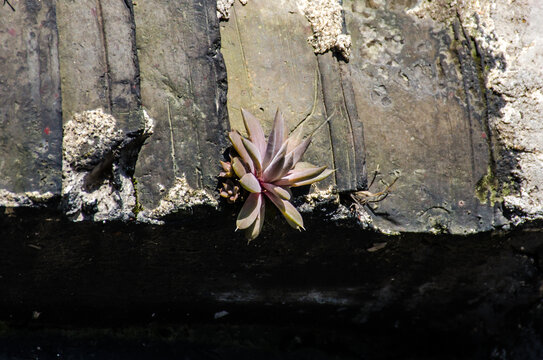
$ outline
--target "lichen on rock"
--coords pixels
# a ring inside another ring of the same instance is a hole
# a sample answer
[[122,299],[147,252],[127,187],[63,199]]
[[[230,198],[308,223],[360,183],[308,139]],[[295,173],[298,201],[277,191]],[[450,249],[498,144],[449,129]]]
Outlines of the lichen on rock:
[[334,50],[341,54],[344,59],[348,60],[350,56],[351,44],[351,36],[343,33],[343,21],[342,8],[340,4],[337,0],[300,0],[299,7],[310,23],[314,34],[307,39],[314,48],[315,53],[320,54],[324,53],[330,50]]

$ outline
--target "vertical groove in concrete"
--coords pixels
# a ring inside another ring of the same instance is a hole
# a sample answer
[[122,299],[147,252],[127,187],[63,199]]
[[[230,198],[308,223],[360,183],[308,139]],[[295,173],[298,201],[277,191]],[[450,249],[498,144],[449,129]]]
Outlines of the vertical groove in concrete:
[[226,147],[226,134],[228,127],[226,112],[226,74],[222,57],[219,52],[220,38],[215,1],[165,1],[155,2],[139,2],[133,7],[136,26],[136,38],[141,76],[141,93],[143,105],[155,121],[155,131],[140,154],[136,174],[140,199],[145,208],[154,208],[173,185],[176,177],[185,177],[192,188],[202,188],[215,193],[222,154]]
[[[34,192],[59,195],[61,184],[62,129],[61,114],[60,79],[58,62],[55,0],[30,0],[23,2],[12,2],[15,12],[7,6],[0,7],[0,175],[0,189],[12,193]],[[7,203],[0,197],[0,205]]]

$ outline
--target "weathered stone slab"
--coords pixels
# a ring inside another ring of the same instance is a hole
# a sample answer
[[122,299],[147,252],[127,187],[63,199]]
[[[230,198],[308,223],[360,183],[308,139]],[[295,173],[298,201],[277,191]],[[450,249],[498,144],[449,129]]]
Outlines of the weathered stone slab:
[[98,221],[134,218],[138,208],[133,181],[133,175],[139,149],[152,131],[152,120],[142,113],[139,92],[139,74],[135,44],[134,22],[131,2],[120,0],[101,0],[78,2],[64,0],[58,2],[59,47],[64,121],[63,204],[66,213],[75,220],[93,220]]
[[135,47],[135,36],[131,2],[120,0],[100,0],[81,2],[62,0],[57,3],[58,14],[60,63],[62,79],[62,103],[64,120],[68,121],[74,114],[89,110],[102,109],[116,118],[120,129],[131,131],[139,128],[141,124],[139,89],[139,77]]
[[61,190],[62,129],[60,93],[60,81],[57,48],[57,31],[55,19],[55,0],[30,0],[25,2],[12,2],[13,10],[7,6],[0,6],[0,206],[28,205],[59,195]]
[[134,6],[139,64],[141,75],[141,93],[143,105],[155,121],[155,130],[139,157],[136,172],[139,200],[145,208],[154,208],[179,179],[185,177],[190,187],[197,189],[204,189],[215,192],[222,155],[227,146],[226,142],[228,127],[226,109],[226,77],[222,57],[219,52],[220,38],[215,1],[165,1],[139,1]]
[[334,156],[334,167],[336,171],[336,183],[339,191],[350,191],[366,188],[365,156],[363,126],[359,118],[354,98],[354,93],[350,81],[350,75],[348,65],[337,59],[329,52],[318,56],[319,71],[323,89],[323,98],[326,111],[326,117],[329,122],[330,137]]
[[[345,1],[347,25],[353,39],[352,57],[349,64],[351,71],[357,108],[364,123],[367,157],[368,175],[380,168],[380,177],[390,184],[397,175],[401,174],[385,201],[373,206],[377,226],[390,231],[419,231],[466,233],[490,230],[500,221],[501,214],[495,206],[491,193],[494,156],[487,123],[484,84],[477,60],[477,50],[460,28],[437,31],[428,23],[418,21],[404,12],[409,8],[405,5],[371,2]],[[377,192],[386,186],[377,182],[370,190]]]
[[314,135],[314,139],[305,156],[306,161],[336,169],[335,176],[317,185],[321,189],[333,184],[341,191],[352,191],[362,188],[365,180],[363,161],[364,156],[361,124],[353,107],[344,105],[350,101],[343,99],[342,82],[349,80],[339,75],[340,64],[330,53],[318,58],[307,40],[312,33],[309,23],[301,12],[297,1],[274,1],[254,0],[243,6],[236,2],[231,10],[230,19],[221,26],[222,50],[228,70],[228,105],[231,127],[243,131],[240,109],[245,107],[263,121],[265,131],[270,129],[274,113],[278,107],[283,113],[291,130],[303,123],[307,133],[324,124]]

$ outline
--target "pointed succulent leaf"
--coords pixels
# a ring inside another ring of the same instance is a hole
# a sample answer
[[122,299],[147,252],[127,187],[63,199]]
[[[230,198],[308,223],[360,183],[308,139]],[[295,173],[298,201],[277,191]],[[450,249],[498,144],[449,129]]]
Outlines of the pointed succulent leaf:
[[302,122],[291,134],[289,134],[287,141],[288,144],[287,153],[289,153],[301,143],[303,138],[303,132],[304,126]]
[[285,141],[285,122],[281,112],[277,109],[273,125],[267,142],[267,146],[263,161],[263,166],[266,167],[269,163],[276,155],[279,151]]
[[265,215],[265,201],[262,201],[262,204],[261,204],[259,213],[256,219],[250,227],[245,231],[245,235],[248,241],[249,242],[255,239],[260,233],[263,226]]
[[296,209],[289,201],[282,199],[273,193],[271,192],[265,192],[264,194],[270,199],[283,215],[287,221],[288,224],[294,228],[298,229],[300,228],[304,229],[302,216],[300,214]]
[[323,180],[329,176],[335,171],[333,170],[328,169],[326,170],[325,170],[320,174],[315,177],[296,182],[291,185],[291,187],[295,187],[307,185]]
[[262,170],[262,165],[261,167],[262,161],[261,154],[257,147],[254,143],[244,138],[242,138],[242,140],[243,144],[252,160],[254,164],[256,172],[259,174]]
[[253,172],[255,167],[253,161],[251,157],[247,151],[243,143],[241,135],[236,131],[235,130],[230,132],[229,131],[229,136],[230,140],[232,143],[234,148],[238,154],[248,166],[251,172]]
[[281,148],[274,158],[264,170],[262,176],[263,180],[268,182],[272,182],[280,178],[283,172],[285,164],[285,160],[286,146],[282,146]]
[[259,182],[257,178],[251,173],[246,173],[239,181],[243,188],[252,193],[260,193],[261,191],[261,187]]
[[256,146],[259,150],[261,154],[264,154],[266,150],[266,142],[264,133],[259,121],[256,117],[246,110],[242,108],[242,115],[244,122],[244,124],[250,139]]
[[239,178],[241,178],[248,172],[247,169],[243,163],[243,161],[238,157],[234,157],[232,160],[232,168],[234,172],[238,177]]
[[292,184],[301,182],[306,180],[315,178],[321,174],[326,168],[326,165],[321,167],[317,167],[291,170],[287,175],[275,182],[276,185],[288,186],[292,186]]
[[280,173],[277,177],[276,176],[274,181],[276,181],[282,178],[289,173],[294,166],[295,165],[293,155],[292,157],[292,152],[285,156],[285,160],[283,166],[283,167]]
[[237,218],[236,225],[237,229],[245,229],[252,225],[255,221],[260,211],[261,206],[263,201],[261,193],[251,193],[248,197],[241,209],[239,214]]
[[286,200],[290,200],[292,194],[290,190],[288,188],[275,185],[275,184],[263,182],[261,185],[264,189],[273,193],[281,198]]
[[313,138],[309,137],[304,140],[297,146],[293,149],[291,153],[293,158],[293,162],[294,164],[298,163],[304,154],[311,142],[312,139]]

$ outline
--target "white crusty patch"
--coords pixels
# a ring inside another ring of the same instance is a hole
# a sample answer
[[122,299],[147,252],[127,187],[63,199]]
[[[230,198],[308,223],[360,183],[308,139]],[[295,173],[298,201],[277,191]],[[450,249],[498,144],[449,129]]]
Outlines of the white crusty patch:
[[20,193],[14,193],[4,189],[0,189],[0,207],[10,207],[29,206],[33,206],[41,204],[46,202],[50,200],[54,197],[54,194],[50,192],[41,193],[36,191]]
[[96,109],[75,114],[64,126],[63,143],[63,162],[75,166],[79,166],[96,158],[103,158],[106,152],[110,151],[114,144],[122,140],[122,131],[116,129],[116,119],[111,115],[107,114],[101,109]]
[[311,24],[313,35],[307,39],[314,48],[315,53],[322,54],[329,50],[337,50],[345,59],[349,59],[351,47],[351,36],[343,33],[343,23],[342,8],[338,0],[299,0],[299,8]]
[[[98,185],[88,189],[85,185],[86,178],[98,164],[118,145],[124,140],[124,133],[117,128],[117,120],[113,116],[106,113],[101,109],[96,109],[75,114],[64,126],[63,149],[63,162],[62,166],[63,174],[62,195],[65,200],[66,212],[74,221],[89,220],[100,221],[121,219],[125,220],[133,217],[133,209],[136,204],[135,192],[132,180],[116,162],[112,163],[113,178],[104,180]],[[152,134],[154,121],[144,112],[143,137]]]
[[[228,20],[230,16],[230,10],[233,5],[235,0],[217,0],[217,16],[219,20]],[[242,5],[246,5],[248,0],[239,0],[239,1]]]
[[175,212],[188,209],[194,206],[203,205],[211,206],[216,208],[218,204],[217,200],[210,194],[203,190],[192,188],[188,183],[185,176],[176,178],[174,185],[169,190],[165,197],[161,199],[159,205],[154,209],[149,212],[148,217],[155,219],[158,219]]

